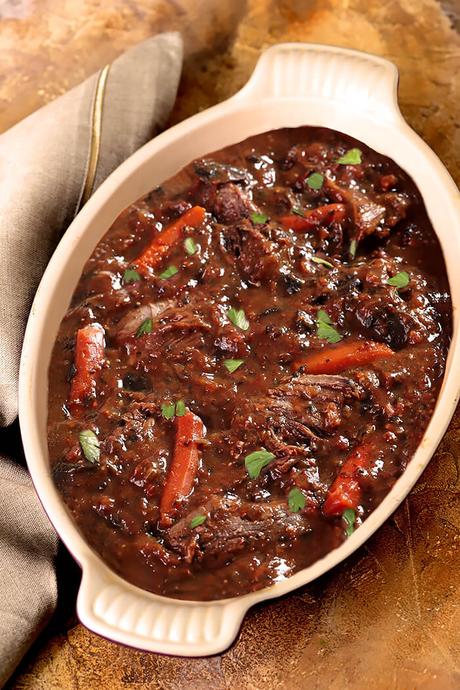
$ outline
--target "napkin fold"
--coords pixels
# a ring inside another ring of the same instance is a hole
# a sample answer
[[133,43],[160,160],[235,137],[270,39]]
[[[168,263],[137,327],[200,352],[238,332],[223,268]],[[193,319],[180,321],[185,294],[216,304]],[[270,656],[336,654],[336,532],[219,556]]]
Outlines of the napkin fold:
[[[32,299],[43,271],[60,237],[81,207],[100,184],[122,161],[153,136],[165,123],[175,100],[182,65],[182,40],[178,33],[164,33],[139,44],[78,86],[28,117],[0,137],[0,427],[10,425],[17,417],[17,391],[20,353],[25,326]],[[12,451],[4,439],[12,435],[1,432],[0,440],[0,687],[4,684],[53,611],[56,603],[56,583],[53,564],[57,546],[57,539],[38,501],[27,473],[18,463],[7,457]]]

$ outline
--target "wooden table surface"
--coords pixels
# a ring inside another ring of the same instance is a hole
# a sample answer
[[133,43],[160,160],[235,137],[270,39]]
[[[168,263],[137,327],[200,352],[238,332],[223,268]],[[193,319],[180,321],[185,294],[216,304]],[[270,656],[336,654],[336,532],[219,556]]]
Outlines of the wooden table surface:
[[[112,690],[131,689],[193,690],[303,688],[325,690],[452,690],[460,688],[460,416],[458,412],[427,471],[402,506],[363,548],[339,567],[312,584],[280,600],[257,606],[247,615],[236,643],[224,654],[210,658],[186,660],[139,652],[118,646],[87,631],[75,618],[75,598],[80,573],[67,554],[60,553],[60,605],[55,620],[27,657],[8,686],[9,690]],[[0,129],[4,129],[65,90],[133,44],[165,28],[178,28],[184,32],[187,48],[180,95],[171,119],[173,123],[234,93],[246,81],[261,50],[274,42],[295,40],[329,43],[370,51],[394,60],[400,71],[400,102],[407,120],[437,152],[458,183],[460,178],[460,0],[168,0],[0,0]]]

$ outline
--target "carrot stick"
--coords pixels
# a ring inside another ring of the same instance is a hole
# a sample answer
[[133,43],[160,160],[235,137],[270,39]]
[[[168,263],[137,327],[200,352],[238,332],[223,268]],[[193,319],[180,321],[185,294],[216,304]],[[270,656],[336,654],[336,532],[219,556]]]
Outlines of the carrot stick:
[[352,368],[369,364],[379,359],[393,356],[394,352],[387,345],[373,341],[354,341],[342,343],[336,346],[326,347],[319,351],[293,362],[292,368],[295,371],[302,367],[306,373],[313,374],[334,374]]
[[160,233],[154,237],[152,241],[138,258],[134,261],[133,265],[141,272],[145,272],[150,268],[156,268],[161,262],[163,258],[180,239],[183,229],[188,226],[195,227],[201,225],[205,217],[206,212],[204,208],[199,206],[194,206],[188,210]]
[[346,459],[338,475],[331,486],[323,506],[323,514],[329,517],[343,514],[346,509],[357,509],[361,501],[361,489],[356,474],[357,470],[370,467],[374,451],[373,446],[369,443],[364,443],[351,452]]
[[86,326],[78,330],[76,336],[75,354],[74,358],[75,374],[71,381],[70,397],[69,402],[72,411],[77,411],[80,406],[91,402],[95,403],[97,381],[99,373],[104,361],[105,335],[103,327],[97,323],[93,323]]
[[172,525],[172,517],[179,503],[185,499],[192,489],[199,465],[199,453],[197,441],[205,436],[206,429],[201,419],[187,408],[186,414],[175,418],[176,434],[174,453],[160,502],[160,527],[164,528]]
[[330,204],[306,211],[303,216],[297,215],[287,215],[280,218],[281,224],[288,229],[292,229],[296,232],[306,232],[314,229],[321,225],[329,225],[334,222],[340,222],[345,219],[346,209],[343,204],[334,203]]

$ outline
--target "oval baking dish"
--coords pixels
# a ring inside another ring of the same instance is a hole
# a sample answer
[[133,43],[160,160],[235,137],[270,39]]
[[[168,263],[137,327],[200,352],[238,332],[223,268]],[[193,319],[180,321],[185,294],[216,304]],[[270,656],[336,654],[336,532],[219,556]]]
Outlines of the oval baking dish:
[[[139,150],[104,182],[69,228],[46,270],[33,305],[25,337],[20,376],[20,422],[29,469],[40,498],[54,526],[83,569],[83,577],[76,608],[83,623],[96,632],[114,640],[151,651],[192,656],[219,653],[232,642],[247,609],[258,601],[279,596],[316,578],[348,556],[374,532],[402,501],[429,461],[455,409],[458,398],[460,358],[456,309],[460,299],[460,283],[454,272],[460,259],[460,212],[458,190],[440,161],[404,121],[398,109],[396,96],[397,70],[386,60],[349,50],[304,44],[282,44],[263,53],[248,84],[232,98],[172,128]],[[388,495],[349,539],[325,557],[286,580],[256,592],[224,600],[201,602],[175,600],[155,595],[131,585],[111,571],[87,545],[59,497],[50,474],[46,433],[47,399],[47,373],[56,333],[83,267],[98,241],[125,207],[174,174],[192,160],[256,134],[283,127],[297,127],[301,125],[323,126],[348,134],[395,161],[415,180],[444,253],[454,309],[453,333],[445,376],[435,411],[416,453]]]

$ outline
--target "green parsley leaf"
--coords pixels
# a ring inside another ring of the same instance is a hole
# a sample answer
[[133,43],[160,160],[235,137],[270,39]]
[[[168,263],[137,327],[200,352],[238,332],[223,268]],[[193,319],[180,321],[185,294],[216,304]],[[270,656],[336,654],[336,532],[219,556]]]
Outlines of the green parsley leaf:
[[227,359],[223,361],[224,365],[229,372],[230,373],[232,373],[238,369],[244,362],[244,360],[238,359]]
[[303,210],[297,207],[292,207],[291,211],[292,213],[301,217],[304,217],[305,215]]
[[311,189],[315,190],[319,190],[322,188],[324,180],[324,176],[319,173],[315,172],[311,174],[310,174],[308,178],[306,180],[307,184]]
[[301,490],[295,487],[290,490],[288,497],[288,507],[291,512],[298,512],[305,507],[306,500],[305,496]]
[[354,165],[362,163],[362,153],[360,149],[357,148],[353,148],[349,150],[337,160],[337,164],[348,165]]
[[176,416],[184,416],[186,412],[186,408],[185,404],[183,400],[179,400],[176,404],[175,408],[175,412]]
[[317,334],[319,338],[327,340],[330,343],[337,343],[342,339],[342,335],[331,325],[332,323],[330,318],[328,314],[323,310],[319,310],[317,314],[316,322],[317,328]]
[[329,268],[334,268],[333,264],[326,260],[319,257],[312,257],[312,262],[323,265]]
[[230,308],[227,312],[227,316],[232,323],[236,326],[242,330],[248,330],[249,326],[249,322],[246,317],[244,310],[242,309],[239,310],[234,308]]
[[190,256],[194,255],[197,251],[197,246],[195,242],[192,237],[187,237],[184,241],[184,246],[186,253]]
[[127,268],[124,273],[123,276],[122,280],[123,284],[127,284],[132,283],[138,281],[141,277],[139,273],[135,269],[131,268]]
[[79,436],[79,440],[82,451],[85,458],[91,463],[95,464],[99,463],[100,453],[99,441],[96,435],[93,431],[88,429],[80,432]]
[[150,334],[152,332],[153,326],[153,322],[151,318],[147,318],[141,323],[136,332],[136,337],[139,337],[146,334]]
[[191,529],[195,529],[197,527],[201,525],[206,521],[207,517],[204,515],[197,515],[190,520],[190,525]]
[[178,273],[179,269],[174,265],[171,265],[165,269],[166,270],[162,272],[159,277],[162,279],[168,279]]
[[165,419],[170,420],[174,418],[175,414],[175,404],[173,403],[163,403],[161,406],[161,411],[162,415]]
[[264,448],[253,452],[246,456],[245,461],[245,467],[251,479],[254,479],[258,477],[262,469],[272,461],[275,457],[275,455]]
[[397,274],[387,280],[387,284],[397,288],[398,289],[406,288],[410,281],[409,275],[406,271],[402,271],[397,273]]
[[250,217],[251,221],[255,224],[261,224],[266,223],[267,219],[268,221],[268,217],[266,214],[260,213],[252,213]]
[[342,515],[342,518],[345,524],[345,531],[348,538],[353,534],[354,530],[354,526],[356,517],[354,509],[346,509]]
[[357,241],[354,239],[353,239],[350,244],[349,248],[349,252],[352,258],[354,259],[356,255],[357,249]]

